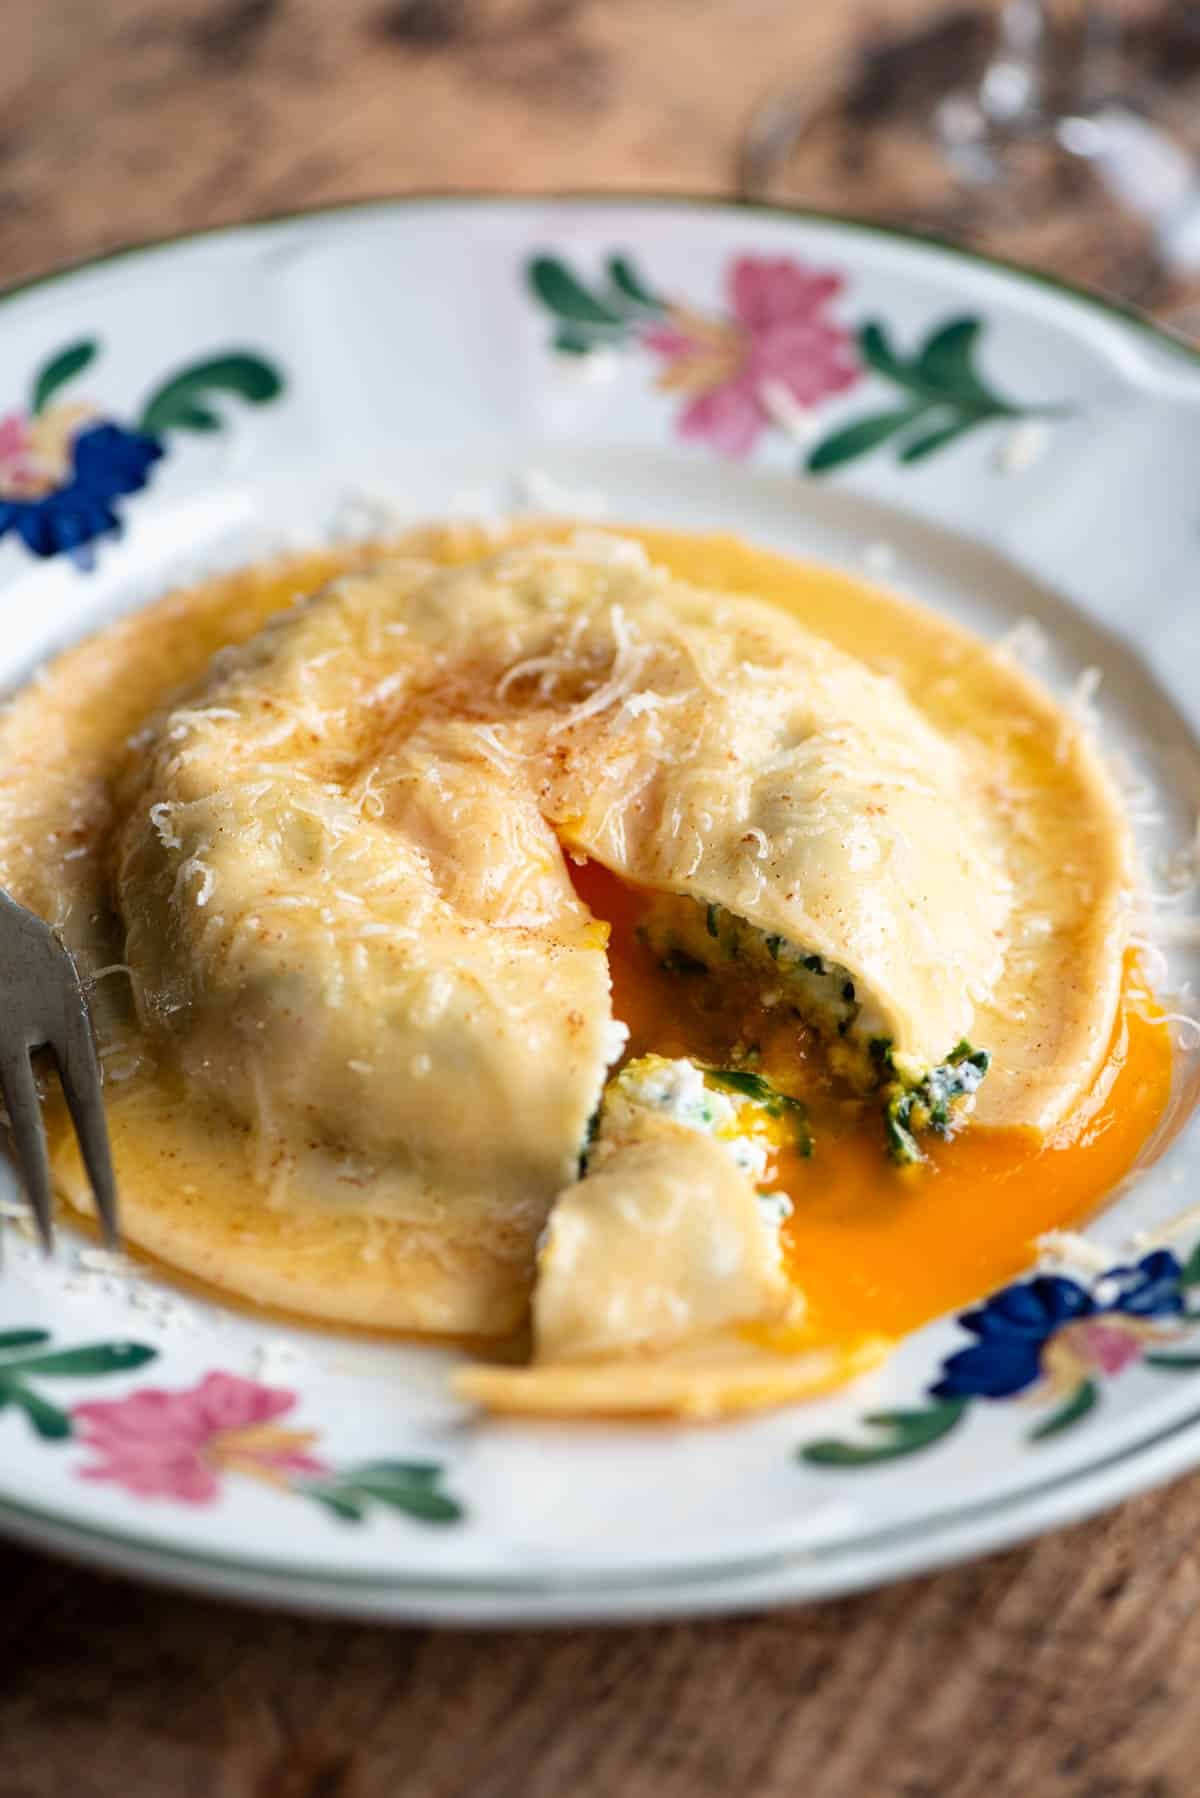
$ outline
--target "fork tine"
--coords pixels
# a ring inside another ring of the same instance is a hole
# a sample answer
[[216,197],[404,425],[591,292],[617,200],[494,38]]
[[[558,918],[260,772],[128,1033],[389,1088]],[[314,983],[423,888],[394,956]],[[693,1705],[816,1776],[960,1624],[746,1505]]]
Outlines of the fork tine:
[[68,1003],[63,1043],[52,1044],[66,1100],[91,1186],[105,1241],[111,1249],[118,1245],[117,1194],[102,1093],[100,1070],[85,999],[76,981],[75,1003]]
[[21,1050],[0,1062],[0,1083],[11,1124],[19,1169],[36,1222],[43,1249],[49,1253],[53,1243],[52,1190],[46,1140],[40,1106],[31,1063],[27,1051]]

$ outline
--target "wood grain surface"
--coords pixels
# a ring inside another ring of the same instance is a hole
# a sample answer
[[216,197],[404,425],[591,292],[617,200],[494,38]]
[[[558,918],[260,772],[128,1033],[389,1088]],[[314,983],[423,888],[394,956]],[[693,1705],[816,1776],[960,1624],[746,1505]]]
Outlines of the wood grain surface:
[[[299,1620],[143,1589],[0,1546],[0,1798],[1003,1798],[1195,1798],[1200,1792],[1200,1476],[1014,1553],[866,1596],[751,1620],[611,1631],[436,1633]],[[440,187],[642,187],[730,192],[744,125],[763,94],[896,34],[948,24],[948,9],[913,0],[315,0],[3,0],[0,4],[0,284],[133,240],[347,197]],[[1118,289],[1136,254],[1115,263],[1096,229],[1048,242],[1030,229],[1030,255]],[[834,155],[794,174],[808,200],[837,207],[855,170]],[[878,206],[860,170],[853,199],[863,210],[896,210],[882,174]],[[1191,298],[1152,279],[1141,296],[1165,313]]]

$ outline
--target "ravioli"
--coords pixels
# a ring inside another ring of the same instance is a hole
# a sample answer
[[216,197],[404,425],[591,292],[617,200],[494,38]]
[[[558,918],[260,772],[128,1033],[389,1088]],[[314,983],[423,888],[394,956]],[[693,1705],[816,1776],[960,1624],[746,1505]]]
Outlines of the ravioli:
[[[164,1022],[186,1048],[191,1077],[246,1089],[250,1066],[217,1065],[202,1023],[206,1011],[233,1029],[258,1066],[282,1020],[280,1051],[297,1072],[267,1076],[272,1090],[308,1086],[296,1102],[326,1124],[352,1101],[334,1071],[379,1058],[378,1009],[364,997],[395,969],[474,990],[499,981],[497,1019],[518,1011],[518,1030],[549,1029],[575,1010],[598,1045],[606,1017],[601,944],[591,944],[592,983],[572,969],[572,932],[587,927],[572,899],[560,843],[646,888],[716,905],[849,971],[875,1035],[926,1067],[964,1035],[1002,972],[1012,887],[961,754],[938,737],[896,686],[751,599],[720,600],[672,581],[636,554],[614,560],[545,549],[513,550],[476,568],[436,573],[416,563],[345,581],[271,627],[158,722],[120,803],[127,816],[116,883],[144,1024]],[[408,988],[397,992],[393,1015],[413,1022],[394,1050],[407,1070],[419,1034],[451,1071],[471,1077],[465,1037],[442,1049],[455,1027]],[[520,954],[526,946],[549,957],[545,1002],[526,1017],[517,996],[532,984]],[[560,1136],[576,1142],[603,1071],[593,1054]],[[327,1066],[316,1044],[292,1058],[291,1040],[305,1009],[334,1032]],[[538,1092],[499,1095],[512,1132],[529,1116],[544,1131]],[[378,1132],[369,1104],[355,1109],[352,1135],[369,1144]],[[510,1142],[489,1112],[481,1122],[502,1168]],[[318,911],[324,932],[279,916],[279,904]],[[379,1085],[394,1086],[399,1066],[387,1053]],[[403,1115],[391,1136],[409,1142],[416,1121]],[[533,1056],[559,1048],[534,1036]]]
[[744,1339],[745,1328],[766,1328],[780,1336],[803,1319],[804,1304],[784,1267],[780,1228],[791,1202],[755,1189],[773,1144],[772,1120],[761,1106],[712,1089],[695,1065],[652,1056],[630,1064],[609,1087],[579,1179],[558,1197],[540,1244],[532,1309],[533,1351],[529,1369],[468,1368],[455,1381],[463,1396],[517,1410],[559,1409],[575,1394],[580,1409],[658,1412],[673,1393],[673,1408],[696,1413],[734,1407],[773,1379],[780,1396],[807,1391],[831,1358],[781,1353]]
[[[629,538],[518,544],[455,568],[415,555],[364,564],[270,620],[215,609],[199,634],[221,651],[206,669],[181,651],[169,672],[152,673],[152,614],[66,656],[44,685],[18,698],[0,729],[0,881],[57,922],[92,967],[109,961],[101,1020],[116,1132],[176,1156],[188,1201],[157,1190],[130,1150],[122,1213],[132,1241],[231,1290],[308,1315],[435,1332],[506,1335],[534,1304],[534,1367],[470,1370],[463,1390],[499,1407],[713,1411],[814,1390],[881,1351],[869,1328],[851,1351],[802,1340],[803,1294],[763,1222],[762,1175],[715,1140],[651,1113],[615,1132],[624,1031],[611,1003],[607,927],[575,889],[573,862],[586,859],[643,896],[646,940],[721,979],[728,963],[817,1030],[852,1091],[902,1077],[912,1117],[935,1114],[918,1096],[968,1043],[987,1080],[963,1082],[951,1123],[1049,1136],[1070,1118],[1104,1061],[1120,990],[1130,852],[1121,810],[1090,747],[1026,678],[960,634],[914,612],[915,642],[971,661],[995,708],[981,722],[920,701],[920,691],[765,600],[681,581]],[[125,720],[102,744],[94,709],[126,670]],[[65,1141],[55,1171],[72,1202],[82,1203],[80,1174]],[[60,762],[45,768],[46,720],[61,725]],[[599,1145],[580,1174],[590,1123],[605,1094]]]

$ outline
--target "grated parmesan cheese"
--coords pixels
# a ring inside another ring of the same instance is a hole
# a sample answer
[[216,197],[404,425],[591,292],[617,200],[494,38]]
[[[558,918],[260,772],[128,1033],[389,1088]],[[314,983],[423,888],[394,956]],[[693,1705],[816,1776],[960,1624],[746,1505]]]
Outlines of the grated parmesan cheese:
[[118,1252],[88,1247],[84,1247],[77,1252],[76,1265],[84,1271],[111,1275],[118,1274],[123,1275],[128,1273],[132,1265],[126,1256]]
[[567,547],[570,553],[583,556],[595,562],[642,573],[650,572],[652,565],[644,547],[635,540],[605,531],[593,530],[579,530],[573,534]]
[[1030,671],[1036,671],[1044,668],[1050,656],[1050,641],[1045,631],[1034,619],[1028,616],[1021,616],[1013,626],[996,640],[995,647],[998,652]]
[[1049,429],[1044,419],[1026,418],[1013,425],[1000,441],[995,454],[995,465],[999,472],[1014,475],[1024,472],[1042,458],[1051,439]]
[[1054,1269],[1066,1267],[1079,1269],[1088,1273],[1104,1275],[1121,1262],[1121,1257],[1079,1233],[1069,1230],[1055,1229],[1042,1234],[1036,1240],[1039,1261]]
[[547,736],[556,736],[611,708],[630,694],[651,652],[648,645],[634,646],[632,635],[620,606],[614,604],[610,610],[611,628],[618,647],[613,659],[610,675],[593,693],[566,711],[548,727]]
[[496,685],[495,692],[498,702],[505,703],[512,684],[536,674],[540,676],[538,687],[539,698],[546,698],[557,683],[562,667],[560,658],[549,655],[526,657],[512,665],[501,677]]
[[169,821],[177,808],[169,801],[159,801],[149,808],[149,819],[158,836],[163,847],[169,849],[182,849],[182,840]]
[[280,1337],[269,1337],[254,1344],[249,1355],[251,1377],[265,1382],[275,1378],[287,1381],[294,1380],[298,1368],[305,1364],[308,1359],[295,1345]]
[[[1102,671],[1094,665],[1082,669],[1061,702],[1079,731],[1093,741],[1098,738],[1101,719],[1095,700],[1103,679]],[[1056,749],[1056,760],[1061,762],[1065,760],[1072,746],[1072,733],[1068,730],[1061,733]]]
[[608,512],[608,500],[601,491],[590,489],[574,489],[558,480],[542,468],[529,467],[518,472],[516,483],[518,499],[539,512],[584,517],[602,517]]

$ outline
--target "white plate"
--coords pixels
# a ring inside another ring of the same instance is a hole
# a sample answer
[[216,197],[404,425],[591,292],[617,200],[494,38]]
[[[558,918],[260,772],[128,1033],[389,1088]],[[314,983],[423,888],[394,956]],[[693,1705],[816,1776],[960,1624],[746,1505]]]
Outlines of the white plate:
[[[1098,668],[1104,737],[1139,773],[1143,844],[1152,863],[1188,844],[1200,799],[1200,357],[1100,303],[1004,267],[860,225],[765,210],[676,202],[467,200],[375,204],[195,238],[43,281],[3,299],[0,401],[0,681],[15,683],[52,649],[180,579],[281,547],[430,517],[536,509],[737,531],[760,543],[867,572],[942,608],[991,638],[1032,617],[1051,640],[1046,677],[1061,684]],[[615,1618],[773,1604],[852,1588],[988,1549],[1085,1513],[1200,1460],[1200,1337],[1196,1223],[1139,1273],[1011,1290],[993,1303],[982,1349],[950,1373],[957,1398],[929,1397],[947,1358],[975,1340],[951,1317],[912,1335],[885,1368],[831,1400],[705,1431],[478,1423],[446,1396],[447,1354],[279,1329],[104,1267],[69,1233],[48,1265],[10,1228],[0,1302],[0,1526],[19,1536],[146,1576],[284,1604],[405,1619]],[[1092,1236],[1118,1256],[1200,1199],[1200,1142],[1190,1129],[1094,1223]],[[1068,1409],[1040,1375],[1044,1343],[1081,1305],[1103,1321],[1074,1342],[1093,1375]],[[698,363],[695,338],[659,297],[722,321],[722,374]],[[1196,977],[1195,948],[1170,954],[1170,984]],[[39,494],[64,440],[73,478]],[[655,385],[667,366],[690,377],[690,401]],[[1196,1098],[1195,1058],[1182,1057],[1178,1105]],[[1196,896],[1180,886],[1162,910],[1185,917]],[[1137,1323],[1150,1315],[1174,1340],[1149,1343]]]

